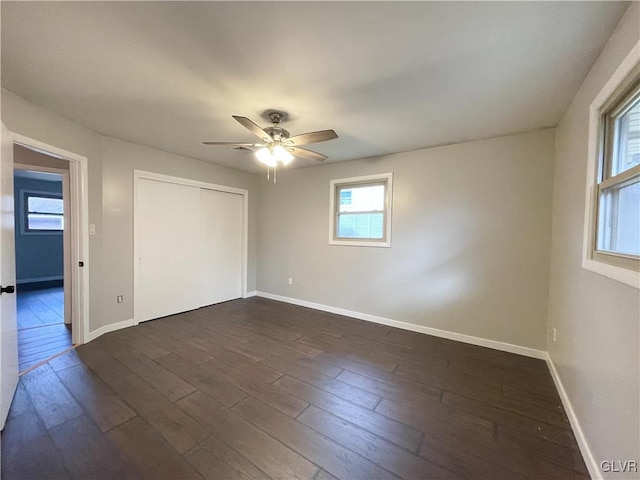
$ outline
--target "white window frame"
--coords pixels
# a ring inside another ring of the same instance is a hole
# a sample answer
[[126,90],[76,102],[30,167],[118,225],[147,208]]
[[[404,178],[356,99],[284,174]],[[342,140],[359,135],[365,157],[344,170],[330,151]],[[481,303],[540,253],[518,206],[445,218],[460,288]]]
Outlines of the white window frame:
[[602,186],[599,173],[604,160],[603,153],[603,115],[612,102],[614,95],[620,95],[625,85],[630,85],[640,64],[640,42],[638,42],[609,79],[590,105],[587,174],[583,242],[582,268],[599,274],[636,288],[640,290],[640,262],[625,256],[597,250],[597,234],[599,190]]
[[[334,245],[361,246],[370,247],[391,247],[391,239],[393,173],[371,175],[331,180],[330,185],[329,233],[329,244]],[[339,203],[336,198],[339,188],[346,186],[359,185],[374,185],[385,184],[385,204],[383,213],[384,219],[384,235],[383,239],[370,239],[356,238],[352,239],[344,238],[338,238],[336,230],[338,217],[338,211]]]

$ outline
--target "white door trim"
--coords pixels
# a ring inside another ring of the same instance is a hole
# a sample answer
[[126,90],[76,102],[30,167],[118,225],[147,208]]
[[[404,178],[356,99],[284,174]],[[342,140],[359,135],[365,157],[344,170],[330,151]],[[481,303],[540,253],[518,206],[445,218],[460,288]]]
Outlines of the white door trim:
[[[69,189],[71,252],[71,288],[74,293],[71,307],[73,323],[72,334],[74,344],[82,344],[88,339],[89,329],[89,245],[88,182],[88,161],[87,157],[74,153],[16,133],[10,132],[14,144],[18,144],[35,151],[57,158],[68,161],[70,181]],[[78,267],[80,261],[84,262],[84,268]]]
[[[133,300],[135,304],[136,299],[135,291],[138,281],[138,259],[140,255],[138,244],[138,239],[136,234],[139,230],[138,217],[137,213],[138,209],[138,184],[141,179],[153,180],[163,182],[212,190],[229,193],[237,194],[243,196],[242,223],[242,289],[241,294],[244,299],[247,295],[248,261],[248,208],[249,194],[248,190],[222,185],[205,182],[135,169],[133,174],[134,178],[133,183],[133,204],[134,226],[134,291]],[[135,317],[135,305],[134,306],[134,325],[141,323]]]

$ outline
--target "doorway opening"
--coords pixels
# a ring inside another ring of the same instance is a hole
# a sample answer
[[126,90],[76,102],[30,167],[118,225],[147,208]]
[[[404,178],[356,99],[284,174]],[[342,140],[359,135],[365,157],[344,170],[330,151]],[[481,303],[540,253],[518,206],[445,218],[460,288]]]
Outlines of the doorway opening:
[[75,322],[73,316],[74,293],[71,279],[72,263],[71,252],[72,248],[70,194],[70,166],[68,161],[39,152],[14,143],[14,180],[16,281],[19,373],[23,373],[72,347]]

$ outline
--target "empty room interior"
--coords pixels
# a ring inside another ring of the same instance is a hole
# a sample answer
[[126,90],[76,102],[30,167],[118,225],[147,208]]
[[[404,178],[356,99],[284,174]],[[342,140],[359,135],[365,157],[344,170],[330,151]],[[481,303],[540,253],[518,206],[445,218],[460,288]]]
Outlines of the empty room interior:
[[640,2],[596,2],[35,2],[1,1],[0,314],[1,479],[306,479],[310,480],[429,479],[640,479]]

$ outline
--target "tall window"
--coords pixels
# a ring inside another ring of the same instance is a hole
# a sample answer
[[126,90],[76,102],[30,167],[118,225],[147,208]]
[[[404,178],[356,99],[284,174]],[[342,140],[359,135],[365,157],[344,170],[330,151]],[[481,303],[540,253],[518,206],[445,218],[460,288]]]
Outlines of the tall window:
[[638,285],[638,272],[640,268],[640,65],[627,69],[627,75],[620,74],[617,83],[610,81],[595,99],[591,108],[591,126],[592,150],[589,171],[593,187],[590,195],[591,217],[588,239],[585,244],[587,254],[583,263],[585,267],[632,285]]
[[370,176],[335,180],[331,180],[331,219],[329,243],[333,244],[367,246],[390,246],[392,174]]
[[25,232],[54,232],[63,231],[64,227],[63,204],[63,200],[60,195],[35,192],[24,191],[25,221]]
[[640,82],[636,81],[624,94],[617,98],[603,114],[602,152],[598,183],[597,228],[596,252],[615,254],[623,257],[640,258]]

